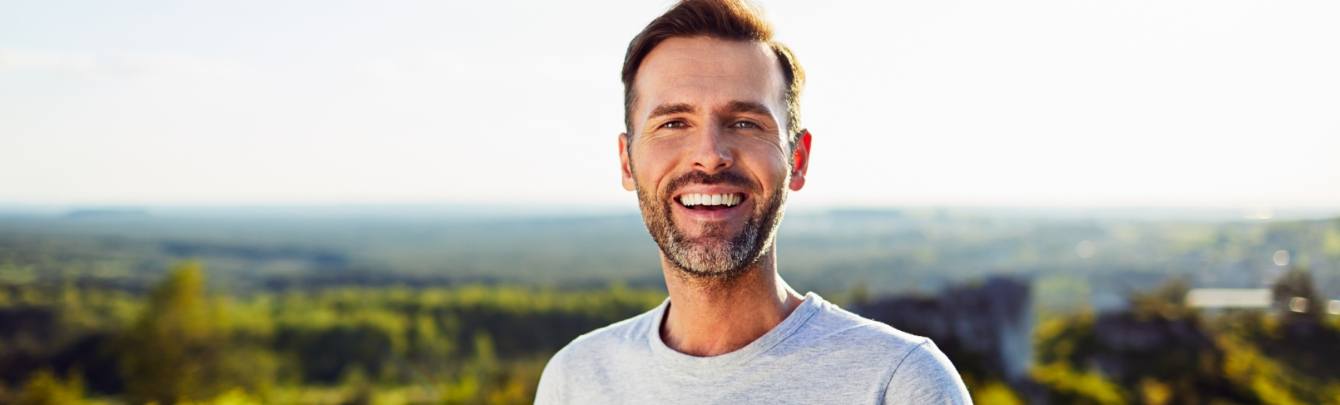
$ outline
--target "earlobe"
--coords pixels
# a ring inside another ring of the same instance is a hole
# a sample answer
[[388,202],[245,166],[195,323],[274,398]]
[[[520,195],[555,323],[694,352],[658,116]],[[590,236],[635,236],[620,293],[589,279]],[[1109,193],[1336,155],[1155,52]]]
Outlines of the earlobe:
[[633,177],[631,166],[631,158],[629,154],[630,139],[626,133],[621,133],[618,138],[618,144],[621,169],[621,182],[624,189],[628,191],[635,191],[635,181]]
[[803,174],[793,174],[791,178],[789,186],[790,190],[794,191],[798,191],[802,189],[805,183],[805,179]]

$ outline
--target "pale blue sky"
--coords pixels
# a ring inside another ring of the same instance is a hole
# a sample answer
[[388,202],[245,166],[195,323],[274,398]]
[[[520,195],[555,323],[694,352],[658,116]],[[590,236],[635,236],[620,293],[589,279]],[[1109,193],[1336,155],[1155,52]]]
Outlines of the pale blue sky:
[[[668,1],[550,2],[125,1],[0,1],[0,203],[73,204],[476,203],[621,205],[636,201],[619,187],[615,138],[622,128],[619,66],[627,40],[668,5]],[[967,1],[761,2],[782,38],[792,46],[811,76],[801,107],[815,138],[809,185],[791,200],[802,205],[1054,205],[1091,206],[1340,207],[1340,11],[1337,1],[1188,1]]]

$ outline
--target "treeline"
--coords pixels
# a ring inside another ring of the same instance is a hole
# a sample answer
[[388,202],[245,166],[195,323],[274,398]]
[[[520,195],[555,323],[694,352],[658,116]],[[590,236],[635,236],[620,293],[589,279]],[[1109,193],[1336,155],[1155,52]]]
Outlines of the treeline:
[[207,292],[203,266],[194,262],[179,265],[147,295],[68,284],[53,288],[26,284],[5,285],[0,292],[0,391],[0,403],[152,402],[281,403],[530,403],[541,370],[550,355],[577,335],[647,310],[664,299],[664,292],[615,287],[594,291],[564,291],[499,286],[335,288],[222,296]]
[[[179,264],[145,294],[80,284],[0,284],[0,404],[146,403],[530,403],[543,366],[552,353],[578,335],[647,310],[665,298],[663,291],[617,287],[577,291],[491,285],[443,287],[342,287],[226,295],[209,292],[202,264],[191,262]],[[980,344],[1006,335],[1016,314],[971,316],[983,309],[1029,311],[1019,286],[1005,282],[987,283],[979,290],[949,289],[940,295],[938,311],[927,299],[884,299],[853,294],[845,305],[908,331],[932,337],[958,367],[977,403],[1140,404],[1222,403],[1308,404],[1340,403],[1340,325],[1306,271],[1295,267],[1279,278],[1274,287],[1277,309],[1209,312],[1186,305],[1187,282],[1175,278],[1160,288],[1132,295],[1127,309],[1105,312],[1083,311],[1049,317],[1023,335],[1030,365],[1020,374],[992,358],[1010,344]],[[899,313],[917,313],[941,322],[940,328],[919,329],[914,321],[893,317]],[[905,307],[877,311],[879,301]],[[947,311],[948,302],[968,302]],[[970,334],[945,335],[966,328]]]

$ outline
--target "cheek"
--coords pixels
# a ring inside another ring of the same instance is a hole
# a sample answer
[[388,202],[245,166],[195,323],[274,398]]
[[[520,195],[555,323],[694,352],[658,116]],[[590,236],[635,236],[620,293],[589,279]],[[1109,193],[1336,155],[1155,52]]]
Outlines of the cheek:
[[783,182],[788,174],[788,156],[774,145],[767,145],[754,148],[741,155],[749,157],[744,162],[765,184],[772,185]]
[[659,188],[666,174],[673,166],[673,159],[664,149],[654,149],[645,145],[635,145],[630,163],[633,171],[633,176],[639,187],[660,192]]

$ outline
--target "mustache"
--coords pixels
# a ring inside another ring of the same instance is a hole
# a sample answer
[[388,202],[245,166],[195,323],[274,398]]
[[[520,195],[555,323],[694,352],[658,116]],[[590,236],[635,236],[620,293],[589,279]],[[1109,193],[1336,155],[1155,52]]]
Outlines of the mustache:
[[756,184],[748,178],[734,171],[725,171],[713,174],[709,174],[701,171],[693,171],[678,177],[669,182],[667,188],[669,194],[673,194],[682,188],[691,184],[695,184],[712,185],[721,184],[737,186],[751,190],[757,190]]

